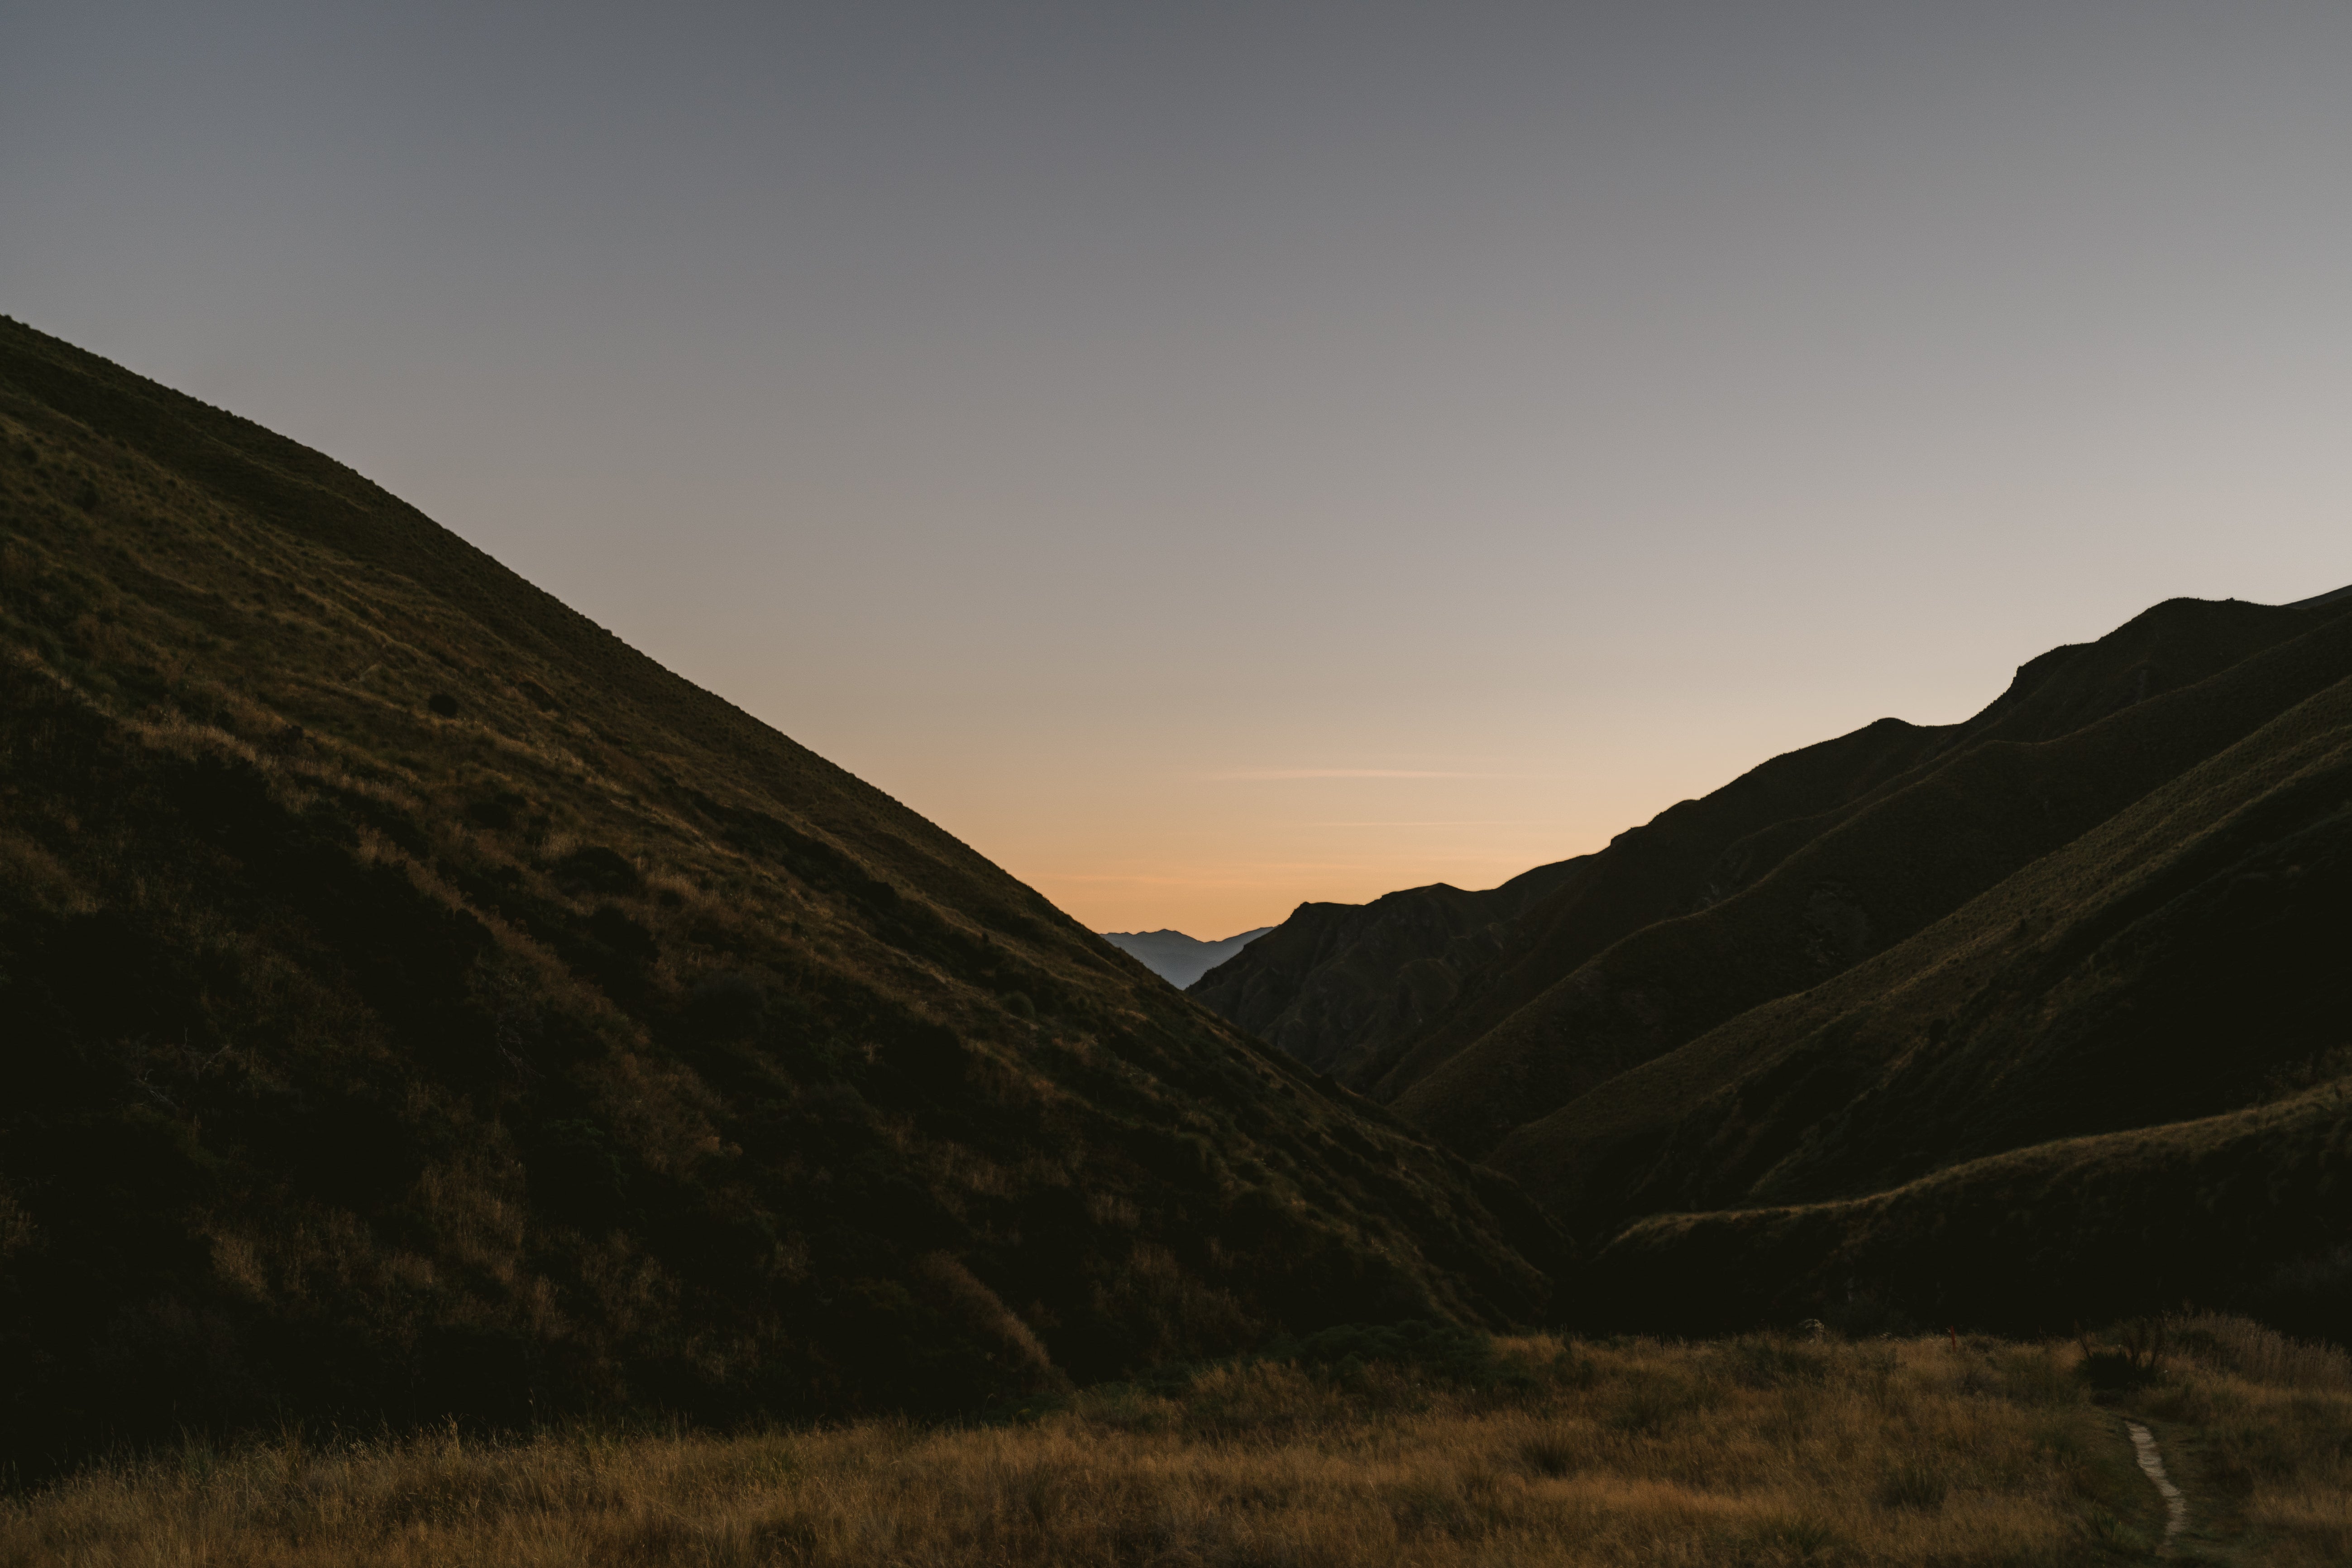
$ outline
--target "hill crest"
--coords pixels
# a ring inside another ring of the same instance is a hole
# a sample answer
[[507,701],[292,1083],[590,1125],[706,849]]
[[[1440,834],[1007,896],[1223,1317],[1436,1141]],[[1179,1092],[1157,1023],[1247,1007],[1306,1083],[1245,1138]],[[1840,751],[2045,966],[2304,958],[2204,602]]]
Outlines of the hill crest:
[[364,1421],[462,1415],[492,1425],[581,1408],[731,1416],[981,1405],[1045,1386],[1368,1315],[1524,1322],[1549,1310],[1559,1237],[1513,1188],[1230,1028],[931,823],[636,652],[340,464],[11,321],[0,326],[0,1353],[26,1373],[0,1394],[1,1461],[36,1467],[86,1445],[300,1411]]

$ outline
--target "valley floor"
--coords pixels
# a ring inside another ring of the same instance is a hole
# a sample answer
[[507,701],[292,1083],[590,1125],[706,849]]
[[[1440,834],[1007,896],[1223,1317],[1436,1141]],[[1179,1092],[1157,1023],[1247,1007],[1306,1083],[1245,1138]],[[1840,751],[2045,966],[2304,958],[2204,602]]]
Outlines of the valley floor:
[[[285,1438],[217,1453],[202,1443],[0,1500],[0,1564],[2065,1564],[2146,1560],[2162,1545],[2166,1506],[2136,1461],[2127,1420],[2152,1431],[2189,1512],[2169,1560],[2300,1565],[2352,1562],[2352,1366],[2339,1352],[2298,1346],[2235,1319],[2175,1321],[2157,1372],[2137,1388],[2094,1396],[2078,1344],[1935,1338],[1846,1342],[1759,1336],[1710,1342],[1499,1341],[1443,1364],[1332,1360],[1224,1365],[1149,1387],[1091,1388],[1003,1425],[947,1428],[889,1421],[750,1435],[554,1433],[499,1444],[445,1435],[375,1444]],[[2130,1373],[2120,1353],[2102,1352],[2099,1369]]]

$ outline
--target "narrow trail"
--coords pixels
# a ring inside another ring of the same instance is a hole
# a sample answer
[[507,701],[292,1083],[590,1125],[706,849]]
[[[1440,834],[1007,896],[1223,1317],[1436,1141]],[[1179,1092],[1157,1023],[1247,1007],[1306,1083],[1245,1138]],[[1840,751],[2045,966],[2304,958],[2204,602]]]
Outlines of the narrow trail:
[[2168,1552],[2177,1537],[2188,1523],[2188,1507],[2186,1496],[2168,1478],[2156,1439],[2148,1427],[2137,1421],[2125,1421],[2138,1465],[2165,1500],[2168,1514],[2161,1551]]

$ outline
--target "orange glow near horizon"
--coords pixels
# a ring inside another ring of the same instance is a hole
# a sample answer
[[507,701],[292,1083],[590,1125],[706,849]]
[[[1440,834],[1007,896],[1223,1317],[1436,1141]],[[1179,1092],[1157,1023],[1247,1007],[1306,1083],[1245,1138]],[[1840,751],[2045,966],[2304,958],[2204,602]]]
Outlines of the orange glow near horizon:
[[1559,5],[1012,7],[908,1],[717,9],[685,26],[667,8],[588,4],[551,28],[524,7],[281,6],[31,6],[0,54],[0,310],[345,462],[637,647],[933,819],[1097,930],[1173,927],[1206,938],[1434,880],[1475,889],[1589,849],[1772,756],[1890,715],[1948,723],[1990,702],[2023,659],[2103,634],[2168,595],[2287,602],[2352,584],[2352,315],[2342,296],[2352,257],[2352,7]]
[[[1442,882],[1470,889],[1491,888],[1536,867],[1595,850],[1679,800],[1709,792],[1776,752],[1823,739],[1881,716],[1863,706],[1845,713],[1821,700],[1727,713],[1690,697],[1659,703],[1667,723],[1617,715],[1613,747],[1571,753],[1466,756],[1458,766],[1292,763],[1184,767],[1166,758],[1182,736],[1139,737],[1137,746],[1088,746],[1085,731],[1025,737],[1035,750],[1088,756],[1094,766],[1042,773],[1024,766],[1022,746],[992,753],[951,741],[941,752],[919,746],[925,728],[890,736],[887,748],[840,736],[830,754],[973,846],[1095,931],[1177,930],[1207,941],[1279,922],[1303,901],[1360,903],[1398,889]],[[1948,691],[1926,717],[1948,722],[1997,696],[2008,671],[1993,670],[1978,700]]]

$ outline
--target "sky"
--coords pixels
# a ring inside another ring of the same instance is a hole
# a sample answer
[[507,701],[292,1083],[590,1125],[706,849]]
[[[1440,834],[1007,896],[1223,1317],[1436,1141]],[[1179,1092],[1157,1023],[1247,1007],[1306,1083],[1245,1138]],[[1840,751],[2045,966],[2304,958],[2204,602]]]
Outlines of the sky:
[[0,7],[0,310],[336,456],[643,649],[938,822],[1094,928],[1231,935],[1294,908],[1442,880],[1475,888],[1579,852],[1775,754],[1887,716],[1948,723],[1990,701],[2021,661],[2176,595],[2285,602],[2352,584],[2352,8],[2337,4],[1349,4],[257,5]]

